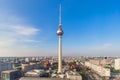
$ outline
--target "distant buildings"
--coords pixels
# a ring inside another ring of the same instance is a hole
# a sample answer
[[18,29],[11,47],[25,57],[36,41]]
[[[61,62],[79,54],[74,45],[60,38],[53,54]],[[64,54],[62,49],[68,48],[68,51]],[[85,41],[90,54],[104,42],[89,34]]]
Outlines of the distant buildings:
[[40,62],[30,62],[28,63],[22,63],[21,65],[21,69],[24,73],[25,72],[35,69],[44,68],[44,64],[43,66]]
[[47,69],[48,69],[50,65],[49,60],[50,59],[46,58],[44,64],[44,68]]
[[[56,73],[58,72],[57,68],[54,68],[54,66],[57,66],[58,62],[58,58],[43,58],[38,60],[38,59],[36,60],[35,56],[34,58],[30,57],[25,57],[21,58],[17,57],[17,60],[15,57],[12,61],[11,59],[12,62],[1,62],[0,64],[1,78],[0,80],[2,79],[3,80],[70,80],[68,79],[75,80],[82,80],[81,74],[80,76],[76,71],[71,72],[73,73],[68,72],[70,73],[66,72],[69,71],[73,71],[71,70],[73,69],[69,70],[69,68],[65,67],[69,65],[65,64],[67,65],[63,65],[62,69],[62,73]],[[72,68],[74,68],[79,67],[76,65],[72,65]],[[73,58],[71,58],[71,62],[72,60],[75,61],[75,59]],[[69,62],[69,58],[67,61]],[[63,59],[65,59],[64,57]],[[51,63],[53,64],[50,64]]]

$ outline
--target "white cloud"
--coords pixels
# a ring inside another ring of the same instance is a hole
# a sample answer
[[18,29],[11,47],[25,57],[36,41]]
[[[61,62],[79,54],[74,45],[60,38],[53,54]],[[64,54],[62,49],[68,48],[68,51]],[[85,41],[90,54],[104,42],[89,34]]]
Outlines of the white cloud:
[[38,29],[33,26],[28,26],[31,25],[26,23],[25,25],[25,20],[20,19],[22,18],[19,19],[19,17],[15,16],[14,17],[10,15],[8,15],[0,14],[0,48],[9,47],[11,48],[12,47],[20,44],[21,46],[22,44],[25,45],[25,43],[29,43],[40,42],[38,41],[33,37],[38,34],[39,31],[40,33],[40,29]]
[[[7,6],[7,2],[3,0],[2,1],[0,0],[0,55],[3,56],[24,56],[39,55],[41,55],[37,53],[41,53],[45,51],[44,50],[43,44],[45,43],[41,43],[45,41],[43,41],[43,37],[41,38],[40,36],[39,38],[35,36],[39,35],[39,32],[41,32],[41,30],[30,24],[28,20],[24,18],[19,15],[15,14],[14,10],[8,7]],[[45,55],[44,53],[43,55]],[[42,48],[39,48],[40,47]]]
[[107,43],[102,46],[100,47],[103,48],[108,48],[112,47],[112,44],[108,43]]
[[39,30],[33,27],[24,26],[26,27],[22,26],[11,26],[11,27],[17,34],[22,35],[28,36],[36,34]]
[[6,40],[2,41],[1,39],[0,41],[0,47],[4,47],[12,44],[10,43],[12,42],[10,42]]
[[92,49],[96,50],[104,50],[108,49],[112,47],[112,44],[108,43],[104,43],[106,44],[102,44],[101,46],[97,46]]

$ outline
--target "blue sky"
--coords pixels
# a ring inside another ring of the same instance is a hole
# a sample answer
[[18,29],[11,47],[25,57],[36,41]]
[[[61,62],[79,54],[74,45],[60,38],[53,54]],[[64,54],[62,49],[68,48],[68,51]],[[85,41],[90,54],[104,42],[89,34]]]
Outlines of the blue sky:
[[[57,28],[58,28],[59,8],[60,0],[0,0],[0,35],[1,33],[0,40],[0,52],[1,56],[53,56],[57,56],[58,44],[58,38],[56,34]],[[119,6],[120,1],[118,0],[61,0],[62,4],[62,23],[64,32],[63,39],[63,56],[120,56],[120,51],[119,47],[120,43],[119,44],[120,39],[119,34],[120,36],[120,4]]]

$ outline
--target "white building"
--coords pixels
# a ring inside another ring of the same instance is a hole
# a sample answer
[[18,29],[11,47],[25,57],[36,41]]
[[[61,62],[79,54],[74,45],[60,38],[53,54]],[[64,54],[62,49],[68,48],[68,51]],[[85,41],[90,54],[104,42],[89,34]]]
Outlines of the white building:
[[105,68],[101,66],[96,65],[89,62],[85,62],[85,66],[89,67],[90,68],[96,72],[102,77],[110,77],[110,69]]
[[120,70],[120,57],[119,59],[115,59],[114,62],[114,67],[116,70]]

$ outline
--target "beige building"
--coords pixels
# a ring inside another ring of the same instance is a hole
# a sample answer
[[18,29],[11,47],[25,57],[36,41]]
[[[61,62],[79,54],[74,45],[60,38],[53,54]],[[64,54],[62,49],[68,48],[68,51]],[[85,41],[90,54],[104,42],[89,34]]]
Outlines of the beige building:
[[24,64],[21,64],[22,70],[24,72],[35,69],[38,69],[44,66],[39,62],[29,62],[31,63],[26,64],[28,63]]
[[33,69],[33,66],[28,64],[21,64],[22,71],[25,72],[26,72]]
[[25,58],[25,62],[29,62],[31,60],[29,58]]
[[110,64],[110,60],[108,59],[90,59],[89,62],[96,65],[107,66],[105,65]]

